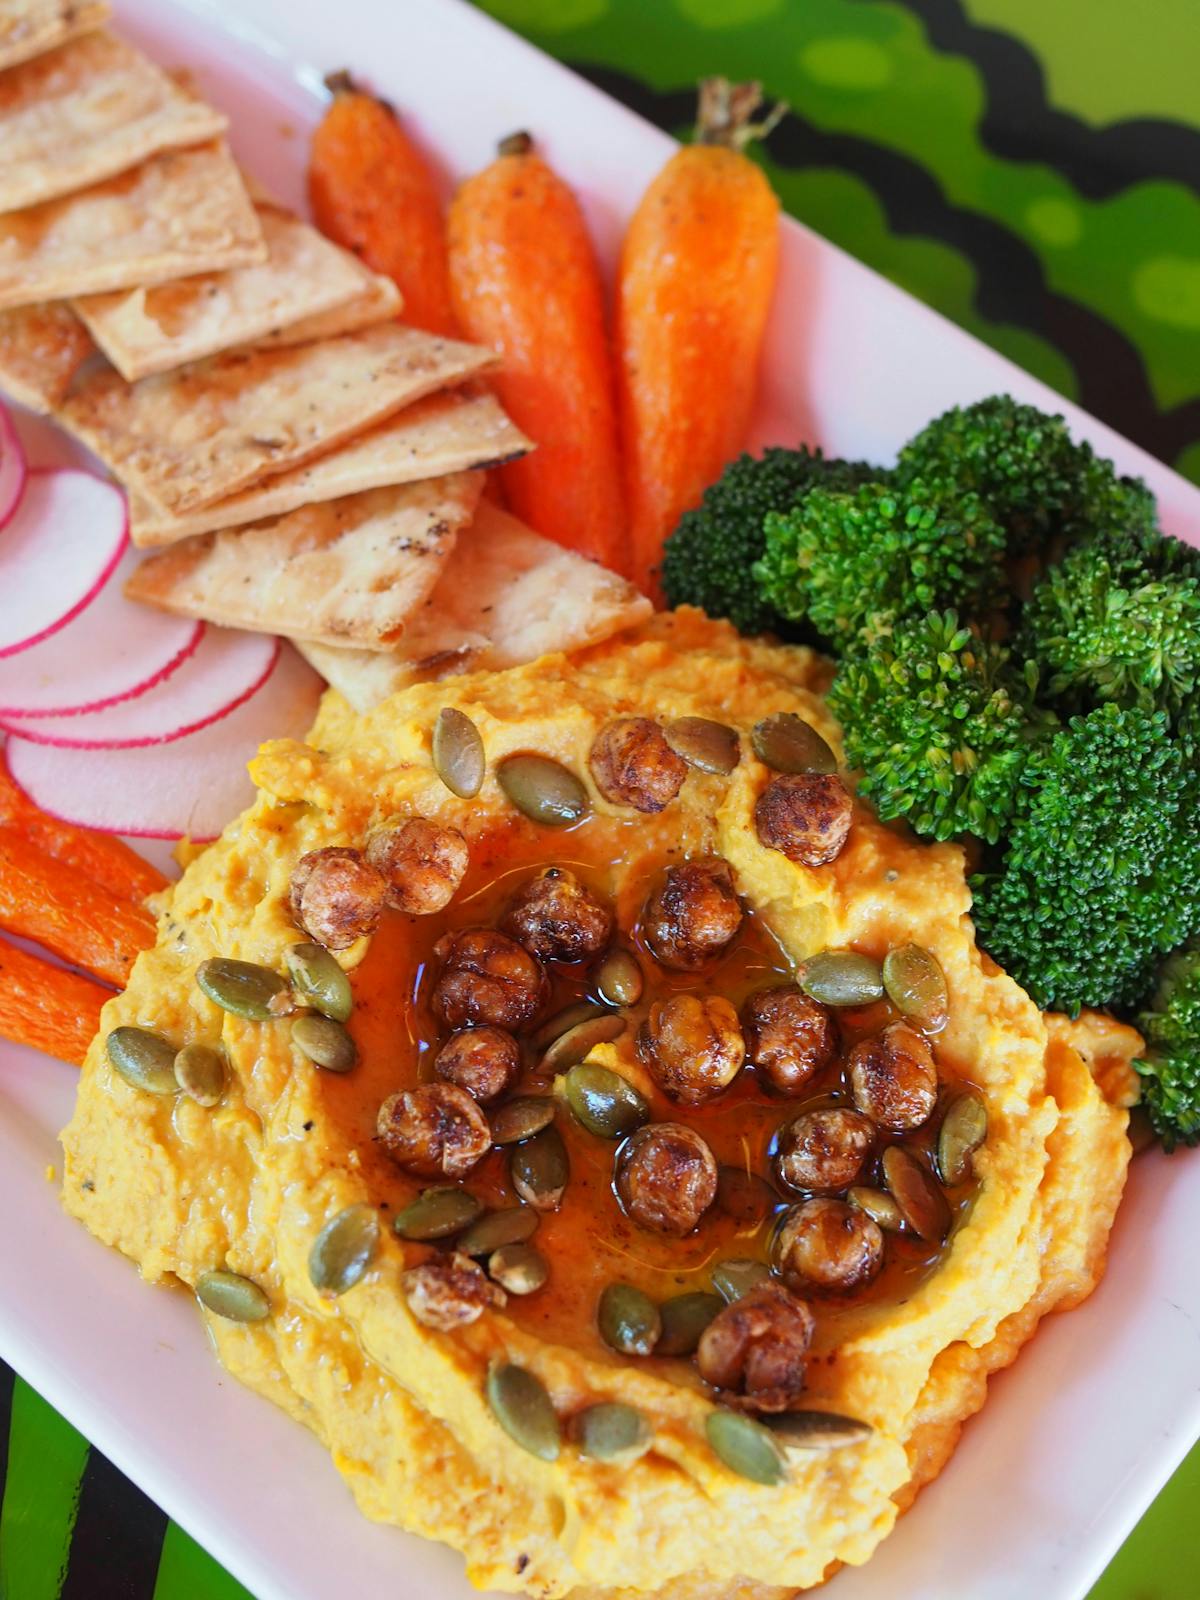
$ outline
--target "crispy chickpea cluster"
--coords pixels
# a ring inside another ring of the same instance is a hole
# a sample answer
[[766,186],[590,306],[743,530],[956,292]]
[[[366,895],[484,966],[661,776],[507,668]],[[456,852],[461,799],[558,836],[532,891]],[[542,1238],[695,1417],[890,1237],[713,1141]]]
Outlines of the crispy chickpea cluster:
[[782,1284],[772,1280],[721,1309],[702,1334],[697,1351],[697,1366],[701,1376],[717,1390],[720,1400],[729,1405],[750,1411],[782,1412],[795,1403],[804,1389],[807,1356],[816,1324],[808,1305]]
[[614,914],[571,871],[554,865],[526,883],[511,902],[501,922],[502,930],[539,961],[581,962],[599,953],[609,943],[614,927]]
[[593,743],[589,758],[591,773],[600,793],[614,804],[630,806],[643,813],[658,813],[677,796],[687,775],[688,765],[671,747],[659,725],[647,717],[633,716],[616,719],[604,726]]
[[754,819],[759,841],[769,849],[781,852],[791,861],[812,868],[825,866],[837,858],[845,845],[851,825],[852,803],[846,787],[836,775],[816,774],[787,774],[774,777],[761,794],[755,806]]
[[722,860],[690,862],[669,868],[647,902],[643,919],[646,939],[657,960],[671,970],[696,971],[725,952],[737,934],[744,918],[729,866]]
[[544,1006],[548,992],[547,977],[539,961],[512,938],[494,929],[476,928],[445,935],[434,947],[443,967],[433,993],[433,1006],[447,1026],[456,1029],[482,1023],[516,1033],[533,1022]]

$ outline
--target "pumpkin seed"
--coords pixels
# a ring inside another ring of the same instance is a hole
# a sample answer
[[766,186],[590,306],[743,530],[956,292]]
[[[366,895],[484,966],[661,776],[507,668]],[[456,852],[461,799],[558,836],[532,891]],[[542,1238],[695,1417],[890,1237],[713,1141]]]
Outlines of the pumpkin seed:
[[564,1079],[564,1093],[573,1115],[584,1128],[599,1137],[613,1140],[623,1138],[650,1119],[650,1105],[637,1088],[616,1072],[597,1063],[585,1061],[571,1068]]
[[280,1012],[271,1005],[289,986],[278,973],[264,966],[234,959],[217,957],[203,961],[196,971],[196,981],[205,995],[224,1010],[247,1020],[266,1021],[276,1019]]
[[962,1182],[972,1173],[972,1156],[983,1144],[987,1136],[988,1116],[986,1104],[982,1096],[974,1089],[967,1089],[953,1099],[942,1120],[937,1141],[936,1166],[943,1183],[952,1186]]
[[427,1241],[451,1237],[461,1232],[482,1215],[483,1204],[466,1190],[454,1187],[428,1188],[395,1215],[392,1226],[397,1236],[414,1241]]
[[874,1431],[871,1425],[863,1421],[836,1413],[812,1410],[800,1410],[781,1415],[771,1420],[770,1429],[785,1453],[824,1451],[841,1448],[861,1442]]
[[175,1056],[173,1069],[177,1085],[201,1106],[212,1107],[219,1103],[225,1089],[227,1073],[224,1057],[218,1050],[201,1043],[192,1043],[183,1047]]
[[685,716],[672,720],[664,729],[665,738],[672,750],[690,765],[704,772],[725,775],[732,773],[740,758],[740,741],[735,729],[722,723],[700,716]]
[[581,1453],[588,1458],[606,1462],[631,1463],[646,1453],[652,1443],[652,1431],[646,1418],[633,1407],[619,1402],[599,1402],[577,1414],[573,1424]]
[[627,1006],[636,1004],[641,997],[644,989],[644,980],[641,968],[635,956],[628,950],[622,947],[615,947],[605,955],[595,969],[596,988],[604,1000],[615,1006]]
[[342,1023],[346,1022],[351,1014],[353,1002],[350,980],[333,955],[321,945],[306,942],[290,946],[285,953],[285,964],[291,983],[303,1001],[326,1016]]
[[519,1198],[538,1211],[551,1211],[559,1209],[570,1175],[569,1160],[564,1142],[557,1128],[552,1124],[526,1142],[513,1147],[509,1160],[510,1180]]
[[271,1307],[267,1294],[252,1280],[227,1270],[217,1269],[200,1274],[194,1285],[195,1296],[208,1310],[228,1320],[244,1323],[261,1321],[269,1315]]
[[837,759],[833,751],[817,730],[793,712],[779,712],[760,720],[752,730],[752,743],[756,754],[764,764],[778,772],[793,774],[829,774],[837,771]]
[[597,1017],[612,1015],[611,1008],[592,1001],[585,1000],[572,1003],[555,1013],[529,1035],[532,1047],[540,1053],[560,1037],[581,1023]]
[[659,1308],[662,1330],[654,1350],[655,1355],[686,1356],[694,1353],[706,1328],[725,1304],[717,1294],[695,1291],[673,1296],[662,1302]]
[[903,1218],[899,1207],[893,1197],[885,1191],[865,1186],[852,1186],[845,1195],[848,1203],[871,1218],[885,1232],[899,1232],[903,1225]]
[[773,1189],[761,1176],[730,1165],[722,1165],[718,1170],[717,1204],[729,1216],[747,1226],[758,1225],[768,1217],[778,1203],[778,1197]]
[[723,1464],[740,1477],[767,1486],[778,1485],[786,1475],[786,1462],[782,1449],[770,1429],[746,1414],[715,1408],[707,1417],[705,1427],[708,1443]]
[[585,788],[576,776],[556,761],[538,754],[524,753],[507,757],[497,767],[497,778],[503,791],[512,804],[529,819],[544,826],[563,827],[580,821],[591,809]]
[[601,1014],[580,1022],[555,1039],[545,1052],[538,1063],[536,1070],[539,1075],[552,1075],[560,1073],[582,1061],[595,1046],[614,1041],[626,1031],[627,1020],[618,1013],[606,1011]]
[[611,1348],[623,1354],[645,1356],[652,1354],[662,1333],[662,1319],[658,1308],[645,1292],[626,1282],[619,1281],[607,1284],[600,1296],[597,1309],[597,1324],[601,1336]]
[[521,1142],[539,1133],[553,1122],[556,1112],[554,1100],[547,1096],[522,1096],[509,1101],[491,1113],[490,1119],[493,1142],[501,1146]]
[[113,1067],[126,1082],[135,1088],[158,1095],[178,1094],[180,1085],[175,1072],[176,1050],[164,1037],[150,1030],[124,1024],[112,1030],[106,1037],[106,1052]]
[[711,1271],[711,1280],[713,1287],[726,1303],[732,1303],[770,1279],[770,1270],[764,1262],[747,1258],[731,1258],[717,1264]]
[[527,1206],[514,1206],[486,1213],[468,1227],[455,1243],[460,1253],[473,1257],[488,1255],[504,1245],[525,1242],[535,1233],[540,1223],[540,1216],[537,1210]]
[[342,1024],[328,1017],[308,1015],[299,1018],[292,1024],[291,1033],[294,1044],[317,1066],[327,1071],[340,1074],[348,1072],[355,1066],[358,1058],[357,1046]]
[[432,737],[432,757],[434,768],[441,780],[451,792],[460,798],[472,798],[480,792],[486,772],[486,758],[482,739],[474,722],[464,713],[452,707],[442,707],[435,721]]
[[378,1247],[380,1232],[379,1218],[374,1209],[364,1204],[355,1204],[344,1209],[328,1221],[317,1235],[310,1250],[308,1264],[310,1280],[317,1291],[330,1296],[340,1296],[359,1282],[366,1272]]
[[543,1461],[553,1462],[559,1457],[561,1438],[560,1425],[548,1392],[538,1378],[527,1370],[512,1363],[500,1363],[489,1370],[486,1385],[488,1403],[500,1426],[518,1445]]
[[864,1005],[881,999],[885,993],[881,965],[873,958],[856,952],[830,950],[814,955],[804,963],[799,976],[800,987],[812,998],[824,1004],[835,1007]]
[[488,1274],[508,1292],[520,1296],[531,1294],[541,1288],[547,1281],[549,1270],[546,1260],[534,1247],[525,1243],[514,1243],[500,1247],[489,1256],[487,1266]]
[[942,1031],[948,1019],[948,990],[943,970],[935,955],[918,945],[909,943],[889,951],[882,965],[883,983],[888,996],[902,1014],[929,1032]]
[[912,1154],[899,1145],[892,1145],[885,1150],[882,1159],[884,1178],[906,1224],[921,1238],[931,1242],[940,1242],[946,1237],[952,1220],[948,1204],[940,1188],[930,1173]]

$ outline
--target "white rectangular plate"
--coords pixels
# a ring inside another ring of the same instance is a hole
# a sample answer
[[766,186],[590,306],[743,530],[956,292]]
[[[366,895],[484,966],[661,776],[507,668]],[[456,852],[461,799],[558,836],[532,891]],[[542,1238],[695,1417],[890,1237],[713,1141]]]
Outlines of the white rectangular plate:
[[[142,1287],[133,1268],[63,1216],[46,1169],[60,1160],[55,1134],[71,1113],[74,1071],[0,1043],[0,1353],[261,1599],[457,1600],[472,1594],[455,1554],[362,1519],[323,1450],[306,1432],[221,1373],[188,1298]],[[832,1600],[1026,1600],[1080,1600],[1200,1430],[1200,1277],[1191,1268],[1200,1195],[1200,1158],[1140,1158],[1114,1237],[1107,1279],[1091,1301],[1068,1317],[1050,1319],[967,1432],[952,1463],[865,1569],[840,1573],[828,1591]],[[349,65],[400,106],[453,174],[483,166],[502,135],[525,126],[583,197],[605,260],[611,263],[623,220],[671,147],[669,139],[457,0],[340,0],[325,6],[290,1],[118,0],[118,23],[166,65],[192,68],[202,93],[232,113],[235,147],[267,184],[300,201],[307,129],[320,113],[319,75]],[[1077,430],[1156,490],[1167,528],[1197,541],[1200,491],[803,227],[788,223],[756,441],[817,441],[836,454],[889,459],[905,436],[944,407],[1005,389],[1068,415]]]

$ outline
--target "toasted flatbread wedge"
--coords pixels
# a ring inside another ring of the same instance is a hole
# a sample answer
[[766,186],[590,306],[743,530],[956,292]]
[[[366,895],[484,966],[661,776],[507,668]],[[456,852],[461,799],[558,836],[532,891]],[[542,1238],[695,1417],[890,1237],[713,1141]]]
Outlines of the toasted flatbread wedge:
[[652,612],[651,602],[624,579],[601,566],[546,539],[488,501],[481,501],[472,526],[462,533],[433,591],[407,624],[396,648],[389,655],[300,641],[299,647],[313,666],[357,711],[365,712],[412,681],[486,667],[496,669],[522,664],[552,652],[571,651],[596,643],[646,619]]
[[263,263],[123,292],[75,300],[75,307],[96,341],[122,376],[130,382],[202,359],[215,353],[255,343],[276,329],[326,313],[363,294],[362,269],[356,258],[280,207],[257,201],[255,207],[268,255]]
[[241,628],[382,650],[393,644],[434,586],[461,528],[469,522],[482,489],[482,474],[465,474],[372,491],[300,509],[276,520],[190,539],[144,561],[126,584],[127,595],[165,610]]
[[110,7],[102,0],[0,0],[0,70],[19,64],[100,26],[109,17]]
[[218,141],[183,150],[165,152],[106,182],[57,200],[0,215],[0,308],[122,289],[265,260],[266,252],[257,219],[225,143]]
[[130,498],[132,542],[142,548],[161,547],[204,532],[241,525],[284,514],[301,506],[339,498],[369,489],[443,476],[468,469],[492,467],[525,454],[533,447],[490,393],[471,395],[450,391],[415,402],[387,421],[309,462],[230,498],[179,516],[161,512],[135,491]]
[[127,483],[161,508],[178,514],[218,501],[310,459],[387,418],[424,395],[455,384],[495,361],[490,352],[394,324],[386,324],[333,340],[283,350],[226,352],[190,367],[128,385],[113,372],[83,378],[62,408],[60,419]]
[[403,299],[398,288],[390,279],[373,272],[355,257],[349,256],[360,274],[360,286],[354,297],[334,309],[309,316],[274,331],[256,343],[262,348],[280,348],[335,337],[396,319],[403,309]]
[[186,92],[137,49],[104,29],[79,37],[0,76],[0,212],[31,206],[90,186],[134,167],[160,151],[188,146],[219,137],[227,127],[227,117]]
[[0,388],[19,403],[41,414],[60,407],[77,372],[96,349],[89,333],[65,301],[0,311]]

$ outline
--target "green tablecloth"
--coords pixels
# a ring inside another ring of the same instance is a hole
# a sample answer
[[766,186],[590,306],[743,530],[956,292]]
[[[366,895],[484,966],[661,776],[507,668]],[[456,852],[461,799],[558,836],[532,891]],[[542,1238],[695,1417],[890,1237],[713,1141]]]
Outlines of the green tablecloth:
[[[664,126],[683,132],[696,78],[711,72],[760,79],[793,107],[789,133],[772,144],[771,174],[787,207],[826,235],[1200,482],[1200,9],[1188,0],[833,0],[484,0],[487,10]],[[0,1366],[0,1478],[7,1467],[0,1524],[0,1600],[236,1600],[243,1590],[29,1389]],[[1092,1600],[1194,1600],[1200,1592],[1188,1533],[1200,1511],[1200,1447],[1144,1519],[1093,1594]]]

